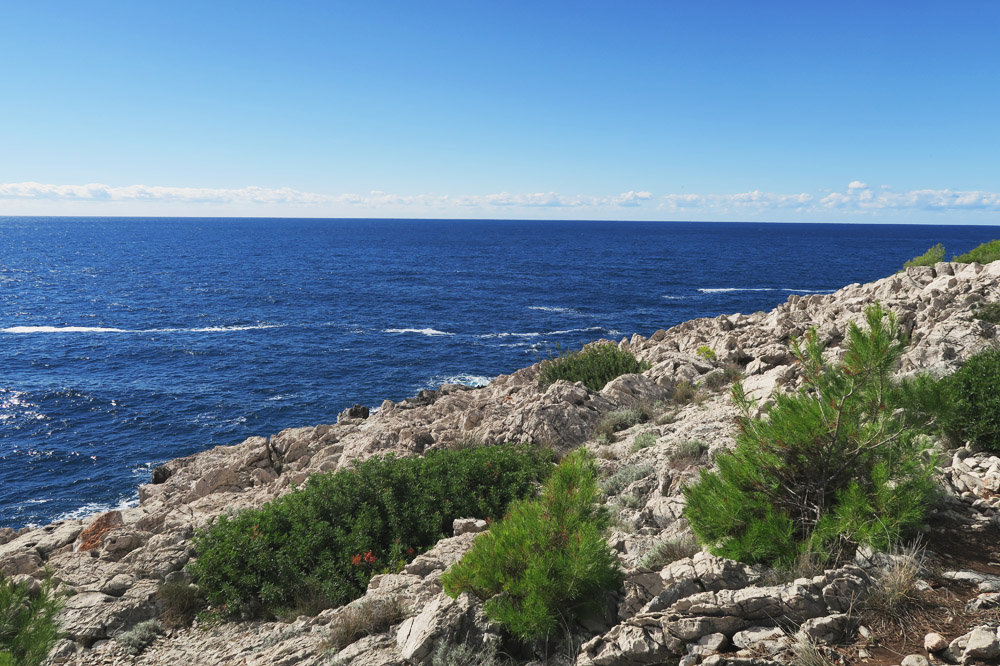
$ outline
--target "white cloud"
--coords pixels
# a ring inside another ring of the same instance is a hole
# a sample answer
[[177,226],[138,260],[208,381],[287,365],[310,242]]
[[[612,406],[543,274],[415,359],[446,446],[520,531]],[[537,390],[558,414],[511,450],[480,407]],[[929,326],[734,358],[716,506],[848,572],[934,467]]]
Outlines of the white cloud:
[[564,194],[553,192],[466,194],[399,194],[376,190],[366,193],[323,194],[287,188],[246,187],[240,188],[196,188],[137,185],[117,186],[95,183],[80,185],[57,185],[32,182],[0,184],[1,214],[138,215],[252,215],[470,217],[599,217],[644,219],[743,219],[756,218],[791,221],[817,219],[832,221],[831,214],[879,217],[933,212],[971,213],[1000,211],[1000,192],[940,189],[895,191],[885,185],[874,189],[855,179],[842,192],[824,189],[811,193],[779,193],[758,191],[714,194],[680,193],[657,194],[644,190],[631,190],[615,195]]

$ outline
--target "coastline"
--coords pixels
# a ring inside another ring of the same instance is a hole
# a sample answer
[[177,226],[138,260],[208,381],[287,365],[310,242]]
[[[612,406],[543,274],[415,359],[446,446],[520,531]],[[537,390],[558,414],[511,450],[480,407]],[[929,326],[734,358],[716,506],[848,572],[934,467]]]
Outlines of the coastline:
[[[709,454],[731,445],[732,410],[723,391],[706,391],[700,403],[679,404],[673,421],[655,427],[655,445],[637,449],[632,446],[641,429],[627,430],[616,442],[600,443],[594,437],[594,428],[608,413],[631,405],[669,401],[679,383],[695,385],[728,363],[741,367],[747,392],[765,402],[774,391],[793,388],[799,378],[785,343],[813,326],[833,348],[842,340],[846,324],[859,319],[865,305],[876,300],[897,313],[912,339],[898,372],[902,374],[923,370],[945,373],[995,337],[995,328],[970,319],[975,303],[1000,300],[1000,262],[988,265],[940,263],[934,267],[916,268],[863,285],[853,283],[830,294],[791,295],[785,303],[767,313],[737,314],[690,320],[646,337],[636,334],[615,343],[652,367],[641,374],[618,377],[599,392],[561,381],[540,392],[536,383],[537,364],[499,377],[483,388],[447,384],[399,402],[384,401],[375,413],[346,409],[334,424],[295,428],[175,459],[156,469],[153,483],[140,487],[138,506],[82,520],[63,521],[32,530],[0,530],[0,569],[9,575],[35,577],[50,568],[66,588],[75,590],[61,619],[68,636],[59,649],[65,663],[86,663],[90,650],[115,643],[107,640],[161,611],[155,592],[164,580],[178,577],[194,553],[189,538],[217,514],[259,505],[302,484],[310,474],[344,468],[352,461],[383,454],[414,455],[471,441],[486,445],[509,441],[543,443],[562,453],[583,445],[595,452],[602,470],[612,475],[628,466],[647,465],[656,473],[623,486],[614,496],[639,496],[636,508],[621,507],[619,518],[626,527],[610,538],[631,579],[649,574],[638,565],[654,543],[686,533],[680,487],[697,473],[698,465],[678,470],[669,461],[681,442],[705,441]],[[629,618],[648,604],[638,592],[625,593],[623,622],[598,632],[582,651],[577,663],[616,664],[599,656],[611,650],[623,654]],[[440,569],[409,570],[410,579],[390,580],[428,604],[437,594],[429,574]],[[402,648],[394,638],[384,638],[375,653],[385,660],[356,663],[395,663]],[[306,628],[327,626],[337,610],[303,621]],[[228,638],[243,651],[259,650],[259,643],[233,635]],[[301,651],[316,647],[300,634],[287,639]],[[705,345],[714,351],[714,359],[705,359],[696,351]],[[454,561],[462,550],[453,544],[452,554],[439,561]],[[198,637],[182,633],[169,638],[193,642]],[[471,537],[455,536],[466,548]],[[347,649],[369,649],[369,643]]]

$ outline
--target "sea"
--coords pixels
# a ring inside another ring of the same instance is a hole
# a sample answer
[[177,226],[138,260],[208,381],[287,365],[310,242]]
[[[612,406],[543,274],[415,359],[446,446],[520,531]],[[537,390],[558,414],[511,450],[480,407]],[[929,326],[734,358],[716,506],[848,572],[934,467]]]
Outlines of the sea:
[[170,459],[293,427],[335,422],[338,412],[358,402],[373,407],[449,383],[476,385],[593,340],[646,335],[692,318],[772,309],[793,294],[829,293],[849,283],[869,281],[895,273],[905,261],[941,241],[952,256],[1000,236],[999,227],[968,226],[577,221],[0,217],[0,526],[38,525],[137,503],[137,486],[149,482],[152,468]]

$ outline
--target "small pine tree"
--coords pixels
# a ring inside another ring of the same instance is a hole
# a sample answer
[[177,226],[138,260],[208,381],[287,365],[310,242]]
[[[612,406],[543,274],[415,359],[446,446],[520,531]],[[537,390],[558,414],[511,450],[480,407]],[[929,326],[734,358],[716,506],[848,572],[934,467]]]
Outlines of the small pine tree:
[[893,407],[890,374],[906,345],[895,316],[876,304],[866,310],[867,331],[851,324],[844,359],[834,366],[826,362],[815,329],[791,345],[804,373],[804,386],[796,395],[779,395],[767,417],[752,418],[753,404],[738,381],[731,392],[739,412],[737,447],[717,457],[718,472],[702,471],[699,481],[685,490],[687,517],[697,537],[715,553],[741,561],[789,564],[805,553],[815,553],[834,560],[849,555],[859,543],[884,548],[920,524],[934,487],[930,477],[933,465],[916,431],[910,429]]

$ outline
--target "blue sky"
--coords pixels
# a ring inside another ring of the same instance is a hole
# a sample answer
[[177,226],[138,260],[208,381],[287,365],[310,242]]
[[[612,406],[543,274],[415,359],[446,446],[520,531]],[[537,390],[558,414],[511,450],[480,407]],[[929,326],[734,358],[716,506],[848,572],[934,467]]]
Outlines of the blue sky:
[[95,2],[5,3],[0,32],[0,214],[205,215],[828,221],[1000,224],[1000,3],[994,2],[632,2]]

